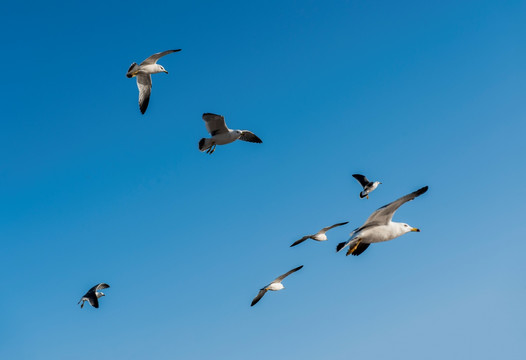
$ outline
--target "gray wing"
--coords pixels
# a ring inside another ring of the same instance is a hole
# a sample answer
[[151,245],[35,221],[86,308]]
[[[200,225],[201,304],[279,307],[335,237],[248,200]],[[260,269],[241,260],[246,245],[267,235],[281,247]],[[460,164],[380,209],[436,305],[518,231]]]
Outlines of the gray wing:
[[291,274],[299,270],[304,266],[302,265],[298,267],[291,270],[284,274],[280,276],[271,282],[274,283],[281,282],[282,280]]
[[335,227],[342,226],[348,224],[348,222],[344,222],[342,223],[338,223],[328,227],[326,227],[319,231],[319,234],[325,233],[327,231]]
[[264,296],[267,291],[268,290],[264,289],[265,288],[261,289],[257,295],[252,301],[251,306],[253,306]]
[[356,174],[351,175],[357,180],[358,180],[360,184],[364,187],[370,182],[364,175]]
[[157,53],[152,55],[146,59],[140,64],[141,66],[144,65],[154,64],[162,57],[168,54],[176,52],[181,51],[181,49],[178,49],[174,50],[169,50]]
[[111,287],[107,284],[105,283],[102,283],[98,284],[95,288],[95,290],[99,290],[108,288]]
[[227,133],[229,130],[227,126],[226,125],[224,117],[220,115],[209,113],[203,113],[202,118],[205,122],[206,127],[208,132],[213,136],[218,134]]
[[151,76],[148,74],[143,74],[139,73],[136,78],[137,78],[137,86],[139,90],[139,105],[141,113],[144,114],[148,106],[151,92],[152,85]]
[[242,130],[242,133],[239,139],[243,141],[255,143],[262,143],[262,140],[254,134],[251,132],[246,130]]
[[418,190],[402,197],[378,209],[370,215],[362,227],[363,228],[367,226],[374,225],[384,225],[388,224],[391,220],[396,210],[402,205],[407,202],[412,200],[426,192],[428,189],[428,185]]
[[307,235],[309,236],[305,236],[295,242],[291,245],[289,246],[291,247],[295,246],[305,241],[311,237],[311,235]]

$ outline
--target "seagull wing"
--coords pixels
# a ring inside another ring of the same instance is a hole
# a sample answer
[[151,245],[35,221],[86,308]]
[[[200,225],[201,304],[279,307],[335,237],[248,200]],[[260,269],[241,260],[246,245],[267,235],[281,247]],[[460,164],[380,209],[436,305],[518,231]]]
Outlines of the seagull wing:
[[370,182],[364,175],[356,174],[351,175],[357,180],[358,180],[360,184],[364,187]]
[[338,223],[328,227],[326,227],[322,229],[317,233],[322,234],[333,228],[340,226],[342,226],[348,224],[348,222],[344,222],[342,223]]
[[145,65],[155,64],[160,58],[168,54],[176,52],[181,51],[181,49],[178,49],[174,50],[169,50],[157,53],[152,55],[143,61],[140,65],[140,66]]
[[137,78],[137,86],[139,90],[139,105],[141,113],[144,114],[148,106],[151,92],[152,85],[151,76],[148,74],[143,74],[139,73],[136,78]]
[[291,270],[272,281],[272,283],[278,283],[282,281],[285,278],[291,274],[299,270],[304,266],[302,265],[298,267]]
[[263,289],[261,289],[257,295],[252,301],[251,306],[253,306],[264,296],[267,291],[264,287]]
[[228,133],[229,129],[226,125],[224,117],[220,115],[209,113],[203,113],[202,118],[205,122],[206,127],[208,132],[213,136],[219,134]]
[[262,143],[262,140],[253,133],[249,131],[245,130],[242,130],[242,133],[239,139],[243,141],[255,143]]
[[402,205],[407,202],[412,200],[426,192],[428,189],[428,185],[418,190],[402,197],[378,209],[372,213],[361,228],[362,229],[371,225],[387,225],[391,220],[396,210]]
[[91,306],[93,306],[95,308],[99,308],[99,305],[98,300],[95,294],[95,293],[91,294],[89,295],[91,296],[87,296],[87,298]]
[[108,288],[111,287],[107,284],[105,283],[102,283],[98,284],[95,288],[95,290],[99,290]]
[[295,242],[291,245],[289,246],[291,247],[295,246],[303,242],[311,237],[311,235],[307,235],[309,236],[305,236]]

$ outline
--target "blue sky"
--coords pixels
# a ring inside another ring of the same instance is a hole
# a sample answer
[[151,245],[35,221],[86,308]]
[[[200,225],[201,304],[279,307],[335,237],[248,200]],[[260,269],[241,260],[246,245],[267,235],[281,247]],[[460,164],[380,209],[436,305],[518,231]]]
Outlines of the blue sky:
[[[0,129],[0,240],[0,270],[3,282],[0,316],[0,357],[8,359],[254,359],[523,359],[526,355],[524,200],[526,196],[525,141],[526,46],[525,1],[374,2],[370,1],[165,2],[49,3],[7,3],[0,15],[0,29],[4,35],[2,63],[4,83]],[[424,195],[401,208],[393,218],[423,229],[390,242],[371,246],[361,257],[335,255],[335,246],[379,207],[426,184],[431,189]],[[239,142],[218,148],[211,157],[198,151],[197,140],[207,135],[201,115],[204,111],[223,114],[232,128],[250,129],[263,139],[262,145]],[[129,65],[156,52],[174,48],[184,49],[159,61],[170,73],[154,75],[152,97],[146,116],[139,113],[135,81],[124,77]],[[284,282],[285,290],[267,295],[253,309],[249,306],[258,289],[278,275],[302,263],[305,267]],[[111,284],[99,309],[77,307],[77,301],[88,288],[101,281]],[[340,221],[351,221],[347,226],[332,230],[326,243],[307,242],[293,249],[288,246],[301,236]],[[359,200],[355,172],[384,182],[369,200]]]

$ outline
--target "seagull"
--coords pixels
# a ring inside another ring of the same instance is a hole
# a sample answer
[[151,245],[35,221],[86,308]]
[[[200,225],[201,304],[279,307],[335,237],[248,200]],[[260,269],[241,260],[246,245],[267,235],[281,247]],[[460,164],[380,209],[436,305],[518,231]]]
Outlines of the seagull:
[[105,289],[110,287],[108,284],[104,283],[100,283],[100,284],[93,286],[81,299],[77,304],[81,304],[81,308],[83,308],[84,302],[88,301],[90,305],[96,308],[99,308],[98,298],[104,296],[105,296],[105,294],[97,290]]
[[428,185],[418,190],[402,197],[380,208],[373,212],[362,226],[351,232],[349,240],[338,244],[336,250],[338,252],[348,246],[347,256],[350,254],[357,256],[364,252],[368,248],[371,243],[381,242],[391,240],[409,232],[421,232],[418,228],[412,227],[405,223],[391,222],[392,218],[396,210],[405,203],[412,200],[426,192],[428,189]]
[[342,223],[338,223],[328,227],[326,227],[320,230],[320,231],[313,235],[308,235],[303,237],[295,242],[291,245],[289,246],[291,247],[295,246],[301,243],[310,238],[311,239],[318,241],[326,241],[327,237],[325,233],[329,230],[335,227],[345,225],[349,222],[344,222]]
[[261,139],[251,132],[247,130],[232,130],[227,127],[223,116],[210,113],[203,113],[202,118],[205,122],[207,130],[211,135],[211,138],[202,138],[199,142],[199,151],[206,151],[209,155],[214,152],[217,145],[223,145],[231,143],[239,139],[245,141],[255,143],[262,143]]
[[139,90],[139,105],[141,113],[144,114],[148,106],[151,92],[152,85],[151,74],[163,72],[168,73],[161,65],[157,64],[157,61],[162,57],[168,54],[180,51],[182,49],[178,49],[174,50],[169,50],[157,53],[152,55],[146,59],[139,65],[132,63],[126,75],[128,78],[137,77],[137,86]]
[[368,200],[369,198],[369,193],[376,189],[378,185],[383,183],[378,181],[372,182],[370,182],[364,175],[356,174],[351,175],[357,180],[359,181],[363,188],[363,190],[360,194],[360,198],[364,198],[365,196]]
[[291,274],[299,270],[304,266],[302,265],[298,267],[297,267],[278,277],[274,280],[268,285],[261,289],[257,295],[253,300],[250,306],[254,306],[265,294],[268,290],[274,291],[278,291],[283,289],[284,287],[281,283],[283,279],[284,279]]

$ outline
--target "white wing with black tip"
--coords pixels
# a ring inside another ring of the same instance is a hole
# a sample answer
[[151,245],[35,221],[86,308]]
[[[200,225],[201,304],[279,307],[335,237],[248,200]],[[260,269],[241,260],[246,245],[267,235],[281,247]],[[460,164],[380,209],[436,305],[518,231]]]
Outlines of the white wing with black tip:
[[299,270],[304,266],[302,265],[300,266],[295,268],[282,275],[278,277],[270,283],[278,283],[280,282],[288,276],[293,273]]
[[307,235],[296,241],[291,245],[289,246],[291,247],[295,246],[305,241],[310,238],[311,238],[312,235]]
[[341,226],[348,224],[348,222],[344,222],[342,223],[338,223],[328,227],[326,227],[320,230],[319,233],[320,234],[326,233],[327,231],[333,228]]
[[174,50],[169,50],[157,53],[152,55],[143,61],[140,65],[147,65],[154,64],[162,57],[171,53],[181,51],[181,49],[178,49]]
[[137,86],[139,90],[139,105],[141,113],[144,114],[147,109],[149,102],[151,91],[152,85],[151,76],[148,74],[142,74],[140,73],[136,76],[137,80]]
[[426,192],[428,189],[428,185],[418,190],[402,197],[378,209],[372,213],[361,228],[363,228],[372,225],[387,225],[391,221],[394,214],[399,207],[405,203],[412,200]]

